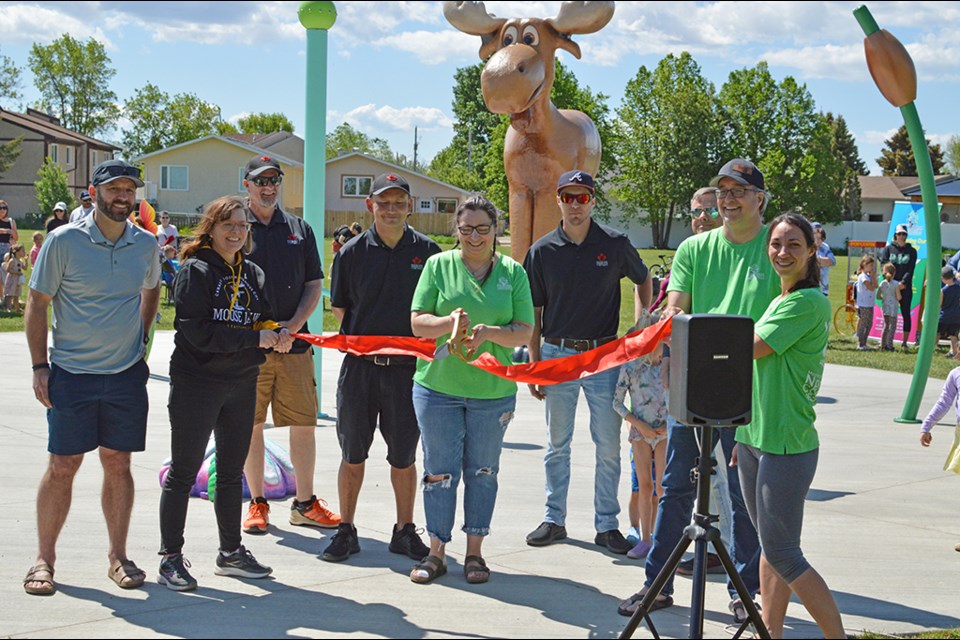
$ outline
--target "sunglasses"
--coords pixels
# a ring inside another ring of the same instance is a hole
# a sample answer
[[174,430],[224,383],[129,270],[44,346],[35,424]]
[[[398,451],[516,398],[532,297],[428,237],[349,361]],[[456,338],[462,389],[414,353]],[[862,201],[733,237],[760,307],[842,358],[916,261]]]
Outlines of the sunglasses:
[[0,206],[0,210],[8,210],[8,207],[6,206]]
[[560,198],[563,203],[570,204],[574,202],[584,205],[590,202],[592,195],[588,193],[570,194],[572,193],[561,193]]
[[282,176],[278,175],[277,176],[269,177],[258,176],[253,178],[250,180],[255,186],[260,187],[264,187],[268,185],[277,186],[282,183]]
[[690,210],[689,214],[691,218],[697,218],[701,216],[707,216],[708,218],[715,219],[719,216],[719,210],[715,207],[708,207],[706,208],[695,208]]
[[111,165],[113,166],[99,167],[95,173],[106,173],[111,178],[124,177],[128,177],[140,179],[140,168],[132,166]]

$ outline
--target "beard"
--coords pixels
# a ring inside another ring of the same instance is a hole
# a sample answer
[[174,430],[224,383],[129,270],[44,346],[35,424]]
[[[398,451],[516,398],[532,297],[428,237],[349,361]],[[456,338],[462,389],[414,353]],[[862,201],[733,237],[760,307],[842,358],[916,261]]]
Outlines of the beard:
[[[133,204],[125,201],[116,200],[112,203],[109,203],[98,194],[96,204],[96,209],[103,214],[109,219],[115,222],[123,222],[128,218],[133,209]],[[114,207],[114,205],[122,205],[119,209]]]

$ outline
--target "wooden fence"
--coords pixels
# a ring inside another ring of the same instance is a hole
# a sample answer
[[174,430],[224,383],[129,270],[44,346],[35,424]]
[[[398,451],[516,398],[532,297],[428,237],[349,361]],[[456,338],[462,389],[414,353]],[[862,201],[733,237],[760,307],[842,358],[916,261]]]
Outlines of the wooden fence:
[[[453,214],[429,213],[412,213],[407,220],[408,224],[421,233],[448,236],[453,235]],[[350,211],[335,211],[327,210],[325,220],[325,236],[330,237],[337,228],[343,225],[349,225],[354,221],[359,222],[365,230],[373,224],[373,215],[368,212],[359,213]]]

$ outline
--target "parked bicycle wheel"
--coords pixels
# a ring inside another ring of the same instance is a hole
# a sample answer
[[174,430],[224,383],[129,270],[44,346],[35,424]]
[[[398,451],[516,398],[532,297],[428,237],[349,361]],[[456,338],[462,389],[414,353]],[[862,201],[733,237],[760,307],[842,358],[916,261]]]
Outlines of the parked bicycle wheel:
[[852,336],[856,334],[857,324],[858,319],[855,306],[849,305],[843,305],[836,308],[833,320],[834,327],[838,334],[842,336]]

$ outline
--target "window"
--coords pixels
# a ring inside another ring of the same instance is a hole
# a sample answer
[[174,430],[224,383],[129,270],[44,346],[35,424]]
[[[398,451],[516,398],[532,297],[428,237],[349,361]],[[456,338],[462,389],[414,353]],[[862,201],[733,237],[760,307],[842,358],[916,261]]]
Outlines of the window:
[[417,204],[417,213],[433,213],[433,201],[430,199],[418,199]]
[[91,167],[94,168],[99,164],[98,159],[98,153],[96,150],[92,150],[91,153]]
[[243,183],[245,178],[246,169],[245,165],[238,168],[238,193],[246,193],[246,189]]
[[189,190],[189,167],[181,165],[162,165],[161,170],[160,189],[164,190],[183,191]]
[[358,176],[344,175],[342,178],[342,184],[341,195],[345,197],[364,197],[369,196],[373,180],[372,176]]
[[65,150],[65,159],[66,165],[70,166],[73,164],[72,155],[72,147],[66,145]]
[[457,199],[453,199],[437,198],[437,209],[439,213],[450,214],[455,213],[458,205]]
[[49,157],[53,163],[59,163],[59,145],[55,144],[51,144],[49,147]]

